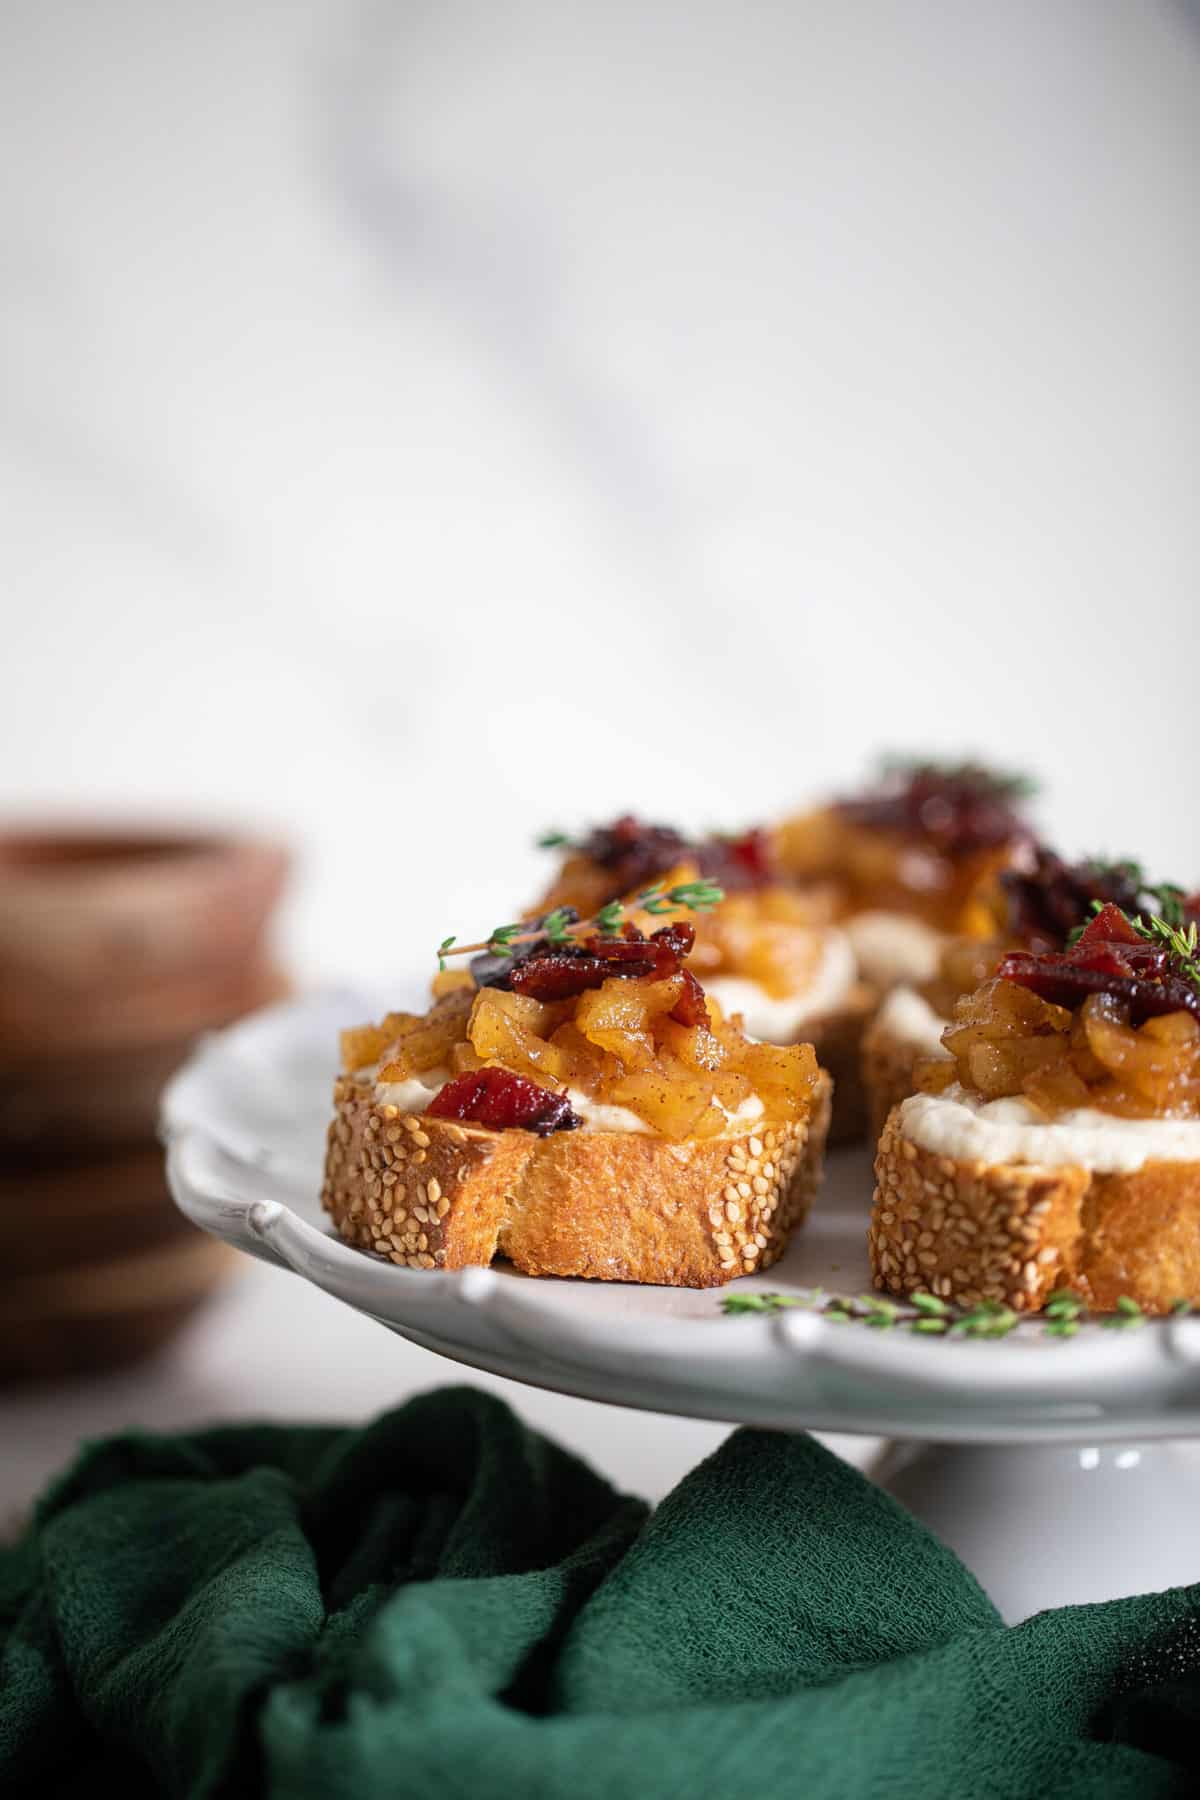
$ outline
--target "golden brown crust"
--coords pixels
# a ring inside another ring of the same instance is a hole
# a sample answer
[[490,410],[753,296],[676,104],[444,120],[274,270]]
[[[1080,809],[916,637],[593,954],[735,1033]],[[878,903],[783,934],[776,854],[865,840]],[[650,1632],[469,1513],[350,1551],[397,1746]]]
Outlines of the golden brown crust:
[[1054,1288],[1069,1287],[1096,1311],[1112,1311],[1124,1295],[1150,1313],[1165,1313],[1181,1298],[1200,1302],[1200,1164],[1156,1162],[1130,1173],[1101,1174],[1076,1166],[991,1165],[936,1155],[905,1138],[896,1109],[886,1122],[875,1163],[877,1184],[868,1241],[876,1286],[902,1295],[920,1288],[961,1304],[995,1299],[1019,1311],[1038,1311]]
[[494,1132],[456,1122],[404,1114],[345,1079],[335,1085],[322,1202],[343,1238],[409,1267],[455,1269],[505,1256],[524,1272],[697,1287],[717,1285],[773,1262],[808,1212],[820,1175],[829,1117],[829,1081],[821,1077],[808,1118],[787,1125],[763,1119],[740,1136],[674,1142],[647,1134],[580,1130],[544,1138],[522,1131]]
[[860,1066],[868,1129],[872,1140],[878,1141],[892,1108],[916,1091],[915,1072],[917,1065],[929,1052],[909,1038],[897,1035],[889,1029],[884,1018],[878,1014],[868,1025],[862,1036]]
[[819,1063],[832,1076],[834,1087],[832,1119],[829,1138],[830,1145],[842,1145],[860,1141],[866,1135],[868,1120],[867,1097],[863,1082],[862,1051],[864,1033],[878,1006],[879,994],[873,987],[859,982],[847,995],[836,1010],[804,1022],[797,1030],[795,1041],[811,1042]]

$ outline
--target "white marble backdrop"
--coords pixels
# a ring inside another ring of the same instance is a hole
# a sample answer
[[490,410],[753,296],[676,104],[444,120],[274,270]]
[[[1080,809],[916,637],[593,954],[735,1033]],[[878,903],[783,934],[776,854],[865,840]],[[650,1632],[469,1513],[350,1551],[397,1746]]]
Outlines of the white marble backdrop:
[[305,967],[365,975],[400,964],[405,940],[488,922],[531,891],[535,829],[628,803],[699,820],[755,816],[850,773],[879,744],[972,745],[1048,773],[1048,818],[1075,847],[1142,848],[1159,869],[1200,874],[1193,807],[1200,434],[1200,28],[1184,6],[1128,0],[1009,0],[1004,7],[948,7],[939,0],[847,0],[846,5],[442,0],[434,4],[5,0],[0,15],[0,588],[7,651],[0,723],[0,806],[180,807],[282,822],[309,852],[291,930]]
[[749,819],[847,777],[879,746],[970,747],[1047,773],[1046,819],[1072,849],[1141,850],[1159,872],[1198,878],[1196,580],[1200,559],[1200,21],[1184,0],[870,0],[342,1],[0,0],[0,808],[191,812],[283,825],[306,852],[288,926],[292,956],[309,974],[385,977],[446,932],[491,924],[536,887],[535,830],[630,805],[696,822]]

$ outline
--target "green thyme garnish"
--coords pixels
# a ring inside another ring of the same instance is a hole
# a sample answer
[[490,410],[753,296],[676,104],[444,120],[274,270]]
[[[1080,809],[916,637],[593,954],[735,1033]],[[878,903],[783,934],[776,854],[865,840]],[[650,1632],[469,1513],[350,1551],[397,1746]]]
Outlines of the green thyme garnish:
[[1184,929],[1181,923],[1172,925],[1161,915],[1152,915],[1148,918],[1139,915],[1130,921],[1140,935],[1149,942],[1167,951],[1183,976],[1200,990],[1200,935],[1195,919]]
[[[876,1330],[904,1329],[915,1334],[950,1337],[995,1338],[1006,1336],[1021,1322],[1021,1314],[997,1301],[985,1301],[966,1308],[924,1291],[912,1292],[903,1303],[874,1295],[791,1295],[748,1291],[725,1294],[720,1304],[725,1315],[772,1314],[793,1308],[812,1312],[827,1322],[860,1324]],[[1084,1301],[1070,1289],[1059,1289],[1049,1295],[1041,1313],[1043,1335],[1064,1339],[1076,1335],[1081,1325],[1089,1320],[1107,1329],[1129,1330],[1147,1323],[1143,1309],[1129,1297],[1121,1295],[1112,1314],[1090,1314]],[[1194,1310],[1190,1301],[1180,1300],[1170,1310],[1174,1316],[1190,1315]]]
[[[1081,866],[1099,886],[1113,888],[1124,888],[1137,894],[1139,900],[1138,915],[1151,911],[1171,927],[1179,928],[1185,924],[1184,904],[1187,897],[1186,890],[1172,882],[1153,883],[1147,878],[1144,868],[1137,860],[1130,858],[1113,859],[1101,856],[1084,858]],[[1092,901],[1092,912],[1100,911],[1104,901]]]
[[[1124,913],[1130,925],[1147,942],[1168,952],[1179,973],[1200,989],[1200,932],[1194,919],[1185,923],[1184,903],[1187,897],[1185,891],[1171,882],[1146,887],[1144,891],[1158,902],[1159,911],[1152,913]],[[1087,927],[1085,923],[1073,929],[1066,941],[1068,948],[1076,946]],[[1094,918],[1104,910],[1106,903],[1098,898],[1090,902],[1090,914]]]
[[511,956],[512,952],[511,946],[513,942],[521,940],[524,934],[521,921],[495,928],[489,937],[486,948],[493,954],[503,957]]
[[1158,916],[1168,925],[1174,928],[1182,928],[1185,923],[1184,904],[1187,898],[1185,890],[1175,884],[1169,883],[1162,883],[1146,890],[1158,900]]
[[568,928],[573,921],[574,915],[570,908],[560,907],[546,915],[542,923],[542,931],[552,944],[567,942],[569,935]]
[[1117,1301],[1115,1312],[1102,1318],[1099,1323],[1107,1329],[1128,1329],[1138,1327],[1145,1323],[1145,1315],[1141,1307],[1128,1296],[1120,1296]]
[[536,844],[539,849],[552,849],[564,847],[575,847],[567,834],[556,830],[552,830],[538,837]]
[[630,902],[613,901],[601,908],[591,920],[576,921],[570,908],[557,908],[538,924],[518,922],[496,927],[485,941],[460,945],[453,935],[443,939],[438,949],[439,969],[445,970],[445,956],[486,952],[503,957],[513,956],[514,946],[546,940],[559,947],[592,936],[617,936],[628,912],[645,912],[656,916],[682,910],[707,913],[725,898],[722,886],[703,880],[678,884],[669,888],[654,885],[638,894]]
[[680,907],[699,912],[710,911],[724,899],[724,890],[719,885],[702,880],[677,885],[669,889],[653,887],[636,896],[631,904],[634,909],[657,915],[669,912]]
[[596,913],[594,920],[595,927],[601,935],[614,935],[620,927],[624,907],[620,901],[611,901]]

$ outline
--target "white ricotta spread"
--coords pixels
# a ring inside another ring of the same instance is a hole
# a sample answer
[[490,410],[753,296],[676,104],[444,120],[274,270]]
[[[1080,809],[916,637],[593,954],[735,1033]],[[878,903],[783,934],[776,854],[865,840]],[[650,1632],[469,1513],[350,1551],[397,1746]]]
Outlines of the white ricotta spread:
[[856,959],[848,937],[839,929],[826,932],[825,941],[812,981],[795,993],[781,998],[770,995],[759,982],[742,977],[716,976],[705,984],[727,1017],[737,1012],[743,1015],[747,1036],[767,1042],[787,1044],[796,1041],[804,1023],[836,1009],[856,980]]
[[978,1160],[989,1165],[1008,1164],[1084,1167],[1098,1173],[1134,1172],[1150,1161],[1200,1161],[1200,1119],[1129,1119],[1090,1108],[1072,1109],[1049,1120],[1021,1097],[988,1101],[956,1084],[939,1095],[917,1094],[902,1102],[900,1119],[903,1133],[909,1140],[930,1152],[960,1160]]
[[929,980],[937,973],[941,952],[946,941],[945,935],[919,920],[900,913],[880,910],[863,912],[847,920],[843,927],[853,949],[862,978],[876,987],[888,989],[902,982],[919,983]]
[[[395,1105],[403,1112],[411,1114],[424,1113],[437,1092],[451,1079],[451,1072],[442,1066],[403,1081],[391,1083],[374,1080],[374,1098],[377,1103]],[[367,1070],[356,1073],[356,1080],[372,1082],[375,1070]]]
[[[391,1104],[408,1114],[424,1113],[438,1090],[451,1078],[451,1072],[443,1067],[397,1083],[373,1082],[373,1097],[378,1104]],[[579,1089],[568,1089],[568,1097],[574,1110],[583,1119],[585,1127],[598,1131],[652,1134],[652,1127],[631,1109],[595,1101]],[[748,1124],[763,1113],[763,1102],[758,1095],[750,1095],[734,1113],[724,1109],[729,1129],[736,1129]],[[356,1071],[355,1079],[370,1085],[375,1073],[373,1069]]]
[[943,1046],[941,1038],[948,1021],[936,1012],[922,996],[906,985],[900,985],[889,993],[876,1016],[875,1029],[911,1046],[930,1056],[948,1057],[950,1053]]

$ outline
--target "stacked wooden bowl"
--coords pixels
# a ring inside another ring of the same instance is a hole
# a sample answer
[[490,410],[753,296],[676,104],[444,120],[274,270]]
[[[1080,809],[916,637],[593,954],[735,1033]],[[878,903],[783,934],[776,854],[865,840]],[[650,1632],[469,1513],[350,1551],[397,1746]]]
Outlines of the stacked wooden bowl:
[[135,1359],[161,1345],[219,1281],[227,1266],[225,1247],[190,1228],[169,1201],[155,1129],[161,1087],[200,1036],[282,995],[286,985],[267,948],[267,926],[286,877],[287,854],[277,845],[220,837],[12,831],[0,834],[0,1380],[81,1372]]

